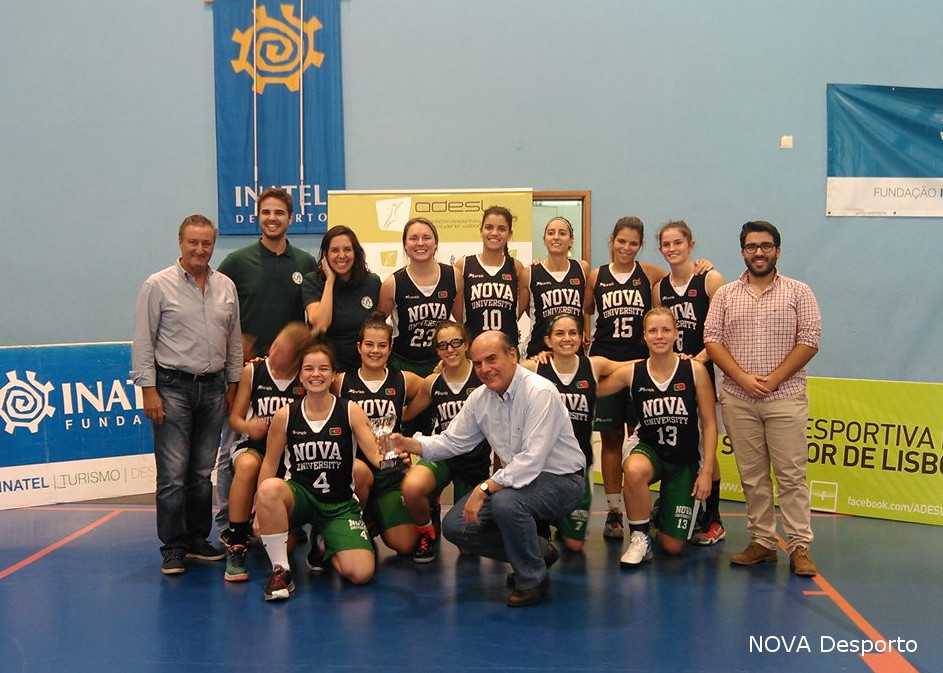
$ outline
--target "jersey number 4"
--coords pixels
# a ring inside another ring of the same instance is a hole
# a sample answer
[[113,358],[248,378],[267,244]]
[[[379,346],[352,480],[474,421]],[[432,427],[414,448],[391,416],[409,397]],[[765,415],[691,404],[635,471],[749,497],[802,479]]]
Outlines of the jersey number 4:
[[312,488],[316,490],[322,491],[323,493],[327,493],[331,490],[328,480],[326,472],[321,472],[317,478],[312,484]]

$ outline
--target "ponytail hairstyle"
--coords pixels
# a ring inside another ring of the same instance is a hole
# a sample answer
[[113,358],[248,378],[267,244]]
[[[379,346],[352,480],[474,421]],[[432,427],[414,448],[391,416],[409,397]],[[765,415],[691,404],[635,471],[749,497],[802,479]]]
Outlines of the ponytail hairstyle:
[[386,321],[387,317],[386,314],[380,311],[375,311],[369,315],[363,324],[360,330],[357,342],[358,345],[363,343],[365,332],[369,329],[374,329],[386,332],[390,344],[392,344],[392,326]]

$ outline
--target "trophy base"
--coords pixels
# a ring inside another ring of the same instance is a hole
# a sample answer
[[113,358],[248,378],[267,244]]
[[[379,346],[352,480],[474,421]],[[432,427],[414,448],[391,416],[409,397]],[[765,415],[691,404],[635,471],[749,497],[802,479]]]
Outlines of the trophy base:
[[380,474],[391,474],[397,472],[405,471],[409,466],[408,464],[398,457],[394,458],[381,460],[379,470]]

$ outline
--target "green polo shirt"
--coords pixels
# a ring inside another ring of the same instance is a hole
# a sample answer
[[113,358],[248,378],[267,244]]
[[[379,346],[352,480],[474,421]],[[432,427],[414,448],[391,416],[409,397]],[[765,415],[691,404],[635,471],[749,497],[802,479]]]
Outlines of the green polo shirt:
[[311,254],[287,244],[284,252],[278,256],[263,245],[260,238],[256,243],[230,253],[216,269],[234,282],[239,297],[242,333],[255,338],[255,351],[257,355],[265,355],[280,330],[288,323],[294,320],[304,321],[304,308],[302,302],[302,286],[304,275],[316,270],[317,262]]

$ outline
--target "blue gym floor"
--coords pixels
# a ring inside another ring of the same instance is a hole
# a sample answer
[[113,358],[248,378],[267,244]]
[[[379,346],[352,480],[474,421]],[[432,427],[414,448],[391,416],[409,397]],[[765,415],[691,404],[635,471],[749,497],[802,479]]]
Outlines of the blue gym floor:
[[[345,586],[334,573],[313,578],[304,567],[305,547],[294,551],[296,592],[285,603],[264,603],[261,589],[270,569],[261,548],[250,551],[250,582],[225,584],[222,563],[191,563],[183,576],[161,575],[152,505],[62,505],[0,512],[0,669],[3,673],[225,671],[305,672],[402,671],[454,673],[492,671],[761,672],[853,672],[898,673],[943,671],[943,648],[940,633],[942,531],[935,527],[817,514],[813,555],[821,574],[814,580],[793,577],[783,551],[778,564],[752,568],[731,568],[727,557],[747,544],[742,504],[722,503],[728,538],[713,548],[694,548],[680,558],[661,557],[635,571],[620,569],[621,544],[601,538],[603,514],[598,492],[585,553],[565,553],[551,571],[550,598],[535,608],[506,608],[505,565],[490,560],[459,556],[455,548],[444,542],[437,561],[423,566],[394,556],[381,544],[379,572],[368,586]],[[860,641],[865,638],[910,640],[916,652],[863,656],[836,651],[839,640]]]

